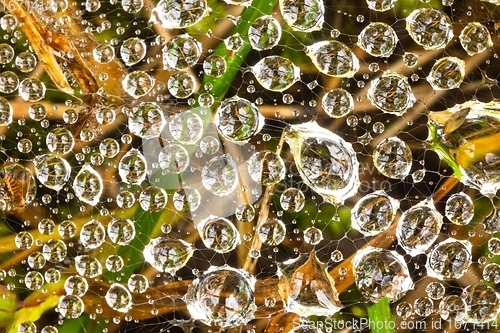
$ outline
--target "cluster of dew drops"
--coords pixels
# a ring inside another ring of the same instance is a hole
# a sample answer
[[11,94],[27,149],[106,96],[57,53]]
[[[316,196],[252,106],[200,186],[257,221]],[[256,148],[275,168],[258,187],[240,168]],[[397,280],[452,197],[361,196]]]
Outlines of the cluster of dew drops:
[[[0,19],[0,25],[10,42],[0,43],[0,93],[0,127],[16,126],[13,102],[17,97],[29,104],[28,116],[48,132],[43,143],[18,135],[17,150],[24,156],[36,155],[26,163],[10,160],[2,166],[1,209],[6,213],[19,213],[25,208],[54,204],[51,194],[36,194],[66,191],[68,199],[78,200],[82,206],[100,207],[104,201],[116,203],[117,211],[138,205],[146,212],[161,212],[168,208],[169,196],[175,211],[195,214],[206,203],[205,195],[230,199],[238,192],[244,168],[254,187],[271,187],[284,181],[287,172],[282,155],[271,150],[255,151],[244,162],[223,151],[221,141],[243,146],[260,134],[267,120],[259,110],[262,101],[251,101],[237,95],[225,98],[217,105],[209,83],[199,95],[199,82],[192,68],[201,64],[202,74],[217,79],[227,72],[227,57],[216,54],[203,55],[205,47],[186,30],[212,13],[205,0],[161,0],[150,9],[151,23],[166,31],[182,31],[168,39],[163,36],[155,38],[153,44],[161,47],[162,70],[172,72],[165,84],[158,82],[149,71],[134,69],[145,60],[148,47],[146,41],[138,37],[101,43],[91,52],[95,62],[106,64],[118,59],[131,71],[118,83],[134,102],[119,111],[102,105],[92,111],[98,127],[123,122],[128,126],[120,141],[109,137],[100,138],[91,127],[74,134],[67,126],[53,126],[49,116],[52,112],[44,102],[47,86],[34,72],[40,62],[33,49],[17,53],[12,44],[23,37],[22,29],[14,16],[6,12]],[[484,323],[494,320],[500,312],[500,294],[484,283],[465,287],[462,295],[446,295],[445,281],[452,281],[464,276],[472,263],[472,243],[450,237],[437,241],[445,219],[429,198],[398,214],[399,202],[381,189],[363,196],[351,210],[351,227],[364,236],[375,236],[387,230],[395,223],[397,243],[408,256],[426,255],[426,271],[437,280],[426,285],[427,296],[416,299],[414,303],[399,301],[395,310],[400,317],[427,316],[433,313],[436,301],[442,319],[468,323]],[[105,270],[119,273],[127,263],[127,259],[112,253],[102,263],[94,253],[110,242],[115,247],[129,245],[136,236],[136,220],[114,216],[107,208],[100,209],[99,215],[111,217],[107,224],[92,218],[78,226],[71,217],[58,221],[58,208],[51,208],[55,218],[45,217],[36,221],[36,230],[27,226],[15,236],[15,246],[22,251],[39,246],[25,260],[27,272],[22,280],[26,288],[35,292],[64,278],[64,292],[55,308],[62,321],[79,317],[86,311],[83,298],[93,280],[100,279]],[[338,205],[357,194],[360,185],[357,155],[351,142],[311,121],[286,127],[285,139],[302,181],[329,204]],[[212,327],[229,328],[245,325],[256,317],[255,276],[243,269],[224,265],[198,272],[183,299],[192,318]],[[285,310],[306,318],[312,315],[332,316],[343,308],[332,278],[313,251],[278,264],[279,292]],[[398,44],[398,33],[386,22],[367,22],[357,18],[366,25],[351,46],[337,40],[341,32],[333,29],[331,38],[306,45],[303,51],[321,75],[349,80],[360,70],[360,60],[353,50],[356,46],[372,57],[386,58],[392,55]],[[225,254],[235,250],[248,235],[241,236],[235,222],[254,223],[255,238],[249,256],[258,259],[260,247],[275,248],[285,240],[289,221],[283,221],[278,214],[260,220],[255,205],[246,202],[223,214],[201,214],[194,227],[207,250]],[[248,43],[255,51],[267,51],[279,46],[284,22],[294,32],[314,32],[324,28],[325,6],[322,0],[279,0],[279,11],[272,15],[260,15],[249,27],[248,36],[232,35],[223,40],[227,49],[235,54]],[[376,302],[385,296],[394,304],[416,286],[404,257],[396,251],[367,246],[353,257],[352,268],[356,286],[366,301]],[[406,19],[406,32],[421,49],[431,51],[443,48],[454,39],[452,21],[444,9],[416,8]],[[417,102],[407,76],[387,70],[369,83],[367,98],[378,111],[400,117]],[[197,248],[191,243],[171,234],[167,223],[159,237],[150,239],[142,252],[145,261],[158,272],[173,276],[189,262]],[[248,69],[262,88],[270,92],[285,92],[301,80],[301,70],[292,60],[282,56],[270,55],[262,58]],[[390,179],[403,180],[409,175],[413,160],[411,148],[404,140],[394,136],[380,141],[373,154],[373,162],[379,173]],[[134,307],[134,295],[148,293],[150,278],[137,272],[123,281],[111,281],[105,297],[106,304],[118,313],[125,314]],[[456,57],[443,57],[434,61],[426,79],[435,91],[457,89],[465,79],[465,61]],[[323,92],[321,110],[332,119],[356,127],[357,117],[350,115],[356,103],[351,93],[340,87]],[[485,52],[493,46],[489,30],[478,21],[466,24],[458,37],[459,43],[470,56]],[[464,226],[470,223],[474,215],[473,201],[465,192],[448,197],[444,216],[455,225]],[[280,209],[292,213],[300,213],[308,199],[301,189],[289,187],[280,194]],[[162,176],[176,178],[183,173],[193,173],[199,180],[172,191],[148,182],[154,172],[159,170]],[[99,165],[116,158],[120,189],[114,197],[105,199],[109,184],[104,184]],[[161,84],[172,99],[196,107],[173,113],[167,111],[162,98],[157,101],[147,98]],[[500,284],[500,266],[483,260],[483,280]],[[386,12],[394,9],[397,0],[365,0],[370,11]],[[135,138],[157,142],[158,137],[168,137],[162,146],[148,151],[131,148]],[[137,14],[144,8],[143,0],[111,2],[128,13]],[[36,327],[36,323],[28,321],[19,324],[18,332],[58,332],[55,326]],[[314,246],[323,240],[322,231],[314,226],[304,231],[304,241]],[[69,7],[66,0],[52,0],[41,11],[65,12]],[[65,125],[76,124],[79,112],[70,106],[61,114]],[[89,143],[73,158],[79,163],[74,176],[69,158],[78,142]],[[403,56],[404,64],[410,68],[417,65],[419,55],[407,52]],[[86,0],[85,12],[94,13],[102,6],[99,0]],[[492,237],[487,244],[491,253],[500,255],[500,239]],[[314,280],[299,283],[301,271],[315,269]],[[73,275],[62,274],[58,264],[72,261]],[[199,158],[207,156],[206,164],[196,168],[191,161],[192,154]],[[224,0],[231,5],[246,7],[252,4],[248,1]],[[332,252],[332,262],[342,262],[343,255],[340,249]],[[17,276],[16,269],[0,272],[1,279]],[[11,184],[22,180],[22,195],[14,191]],[[384,133],[384,123],[373,124],[374,133]],[[283,93],[283,103],[293,104],[293,95]],[[276,300],[268,297],[265,306],[275,306]],[[415,183],[423,179],[422,173],[412,175]],[[292,332],[303,332],[308,328],[297,325]],[[79,249],[77,256],[68,256],[72,247]],[[28,119],[20,118],[17,125],[25,125]],[[452,6],[453,1],[443,0],[443,6]],[[214,133],[207,135],[207,121]],[[15,290],[17,285],[9,282],[8,289]]]

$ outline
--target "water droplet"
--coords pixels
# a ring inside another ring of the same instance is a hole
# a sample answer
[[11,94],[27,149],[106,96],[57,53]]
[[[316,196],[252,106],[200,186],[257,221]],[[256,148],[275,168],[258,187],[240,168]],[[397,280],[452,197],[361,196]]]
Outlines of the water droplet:
[[113,283],[110,287],[105,296],[106,303],[115,311],[126,313],[132,306],[132,297],[129,291],[123,286],[119,284]]
[[445,290],[446,291],[444,286],[441,282],[433,281],[428,284],[425,289],[428,296],[430,298],[434,300],[438,300],[442,299],[445,294]]
[[200,222],[197,226],[200,236],[204,244],[207,248],[220,253],[226,253],[235,249],[240,243],[240,234],[232,222],[222,217],[210,216]]
[[480,284],[473,284],[464,288],[461,298],[465,301],[465,310],[466,314],[463,320],[467,322],[479,324],[489,322],[495,319],[498,315],[500,311],[500,296],[494,289],[488,286]]
[[380,248],[368,247],[365,249],[358,251],[352,261],[354,277],[357,288],[365,297],[373,302],[378,302],[382,297],[386,296],[390,302],[394,302],[404,296],[406,292],[414,287],[404,258],[395,252]]
[[129,115],[128,124],[130,131],[134,134],[142,138],[147,139],[157,137],[158,138],[166,124],[166,122],[163,111],[155,102],[142,102],[139,106],[135,107]]
[[491,36],[488,30],[485,26],[478,22],[469,22],[463,29],[460,34],[459,39],[462,46],[466,52],[470,55],[478,54],[483,52],[487,49],[493,46]]
[[74,319],[80,317],[84,310],[84,304],[80,297],[73,295],[66,295],[60,297],[57,307],[57,311],[64,317],[70,319]]
[[430,83],[434,90],[447,90],[451,89],[458,88],[463,81],[465,77],[465,62],[459,58],[453,57],[445,57],[437,60],[431,69],[429,74],[427,77],[427,81]]
[[185,296],[185,301],[190,314],[193,319],[199,320],[208,325],[224,328],[228,328],[237,327],[245,324],[254,318],[254,312],[256,309],[254,293],[255,278],[245,271],[226,266],[220,267],[216,267],[212,266],[191,283]]
[[323,95],[321,102],[322,107],[325,112],[331,117],[335,118],[339,118],[343,117],[349,113],[354,109],[354,101],[352,96],[349,92],[342,88],[336,88]]
[[123,191],[119,193],[118,193],[116,197],[116,202],[119,208],[129,208],[133,206],[135,202],[135,198],[134,194],[128,191]]
[[258,63],[251,67],[251,71],[255,76],[258,82],[267,90],[280,92],[289,88],[300,79],[300,69],[288,59],[280,56],[268,56],[261,59]]
[[[114,47],[109,44],[106,43],[100,44],[93,50],[93,59],[99,63],[104,64],[109,63],[114,60],[115,56],[115,51]],[[127,48],[125,48],[125,52],[127,52]]]
[[248,204],[244,204],[239,206],[238,206],[235,212],[235,215],[238,220],[242,222],[251,222],[255,217],[255,213],[256,215],[255,209],[252,205]]
[[95,249],[101,246],[105,239],[105,229],[103,225],[99,221],[95,220],[91,220],[83,225],[80,234],[80,243],[88,249]]
[[280,244],[284,241],[286,234],[286,227],[284,223],[280,219],[274,218],[267,218],[260,223],[257,228],[257,231],[259,238],[263,244],[270,246],[276,246]]
[[456,295],[451,295],[443,298],[443,299],[439,304],[439,314],[443,320],[447,320],[451,322],[461,322],[465,316],[465,302],[460,296]]
[[154,186],[149,186],[140,192],[139,201],[141,207],[144,211],[157,212],[163,210],[166,206],[168,198],[166,191],[162,188]]
[[381,12],[387,11],[395,7],[396,3],[397,0],[366,0],[369,9]]
[[236,96],[223,100],[217,111],[214,118],[214,123],[217,127],[218,132],[227,139],[234,142],[245,142],[259,132],[264,124],[264,118],[260,113],[258,109],[254,104],[247,100]]
[[324,11],[325,13],[324,5],[322,0],[280,0],[280,11],[285,21],[293,30],[303,32],[309,32],[321,30],[324,22]]
[[176,29],[185,28],[196,24],[209,14],[209,9],[205,0],[196,0],[184,1],[181,6],[177,0],[161,0],[154,9],[154,13],[164,29]]
[[388,229],[395,217],[397,210],[399,207],[399,202],[386,194],[385,191],[378,191],[366,195],[358,201],[351,211],[351,226],[366,236],[371,236],[376,235]]
[[73,184],[73,189],[75,193],[79,200],[87,204],[94,206],[99,202],[103,189],[103,185],[101,177],[99,173],[89,165],[85,164],[78,173],[75,177]]
[[392,114],[401,115],[406,112],[408,108],[412,107],[416,100],[409,84],[407,77],[396,73],[386,72],[380,77],[372,80],[370,88],[368,90],[367,96],[371,103],[382,111]]
[[194,253],[195,249],[191,244],[177,238],[161,237],[151,239],[150,243],[146,246],[143,252],[144,260],[160,272],[165,272],[173,275],[180,269],[185,266]]
[[[35,103],[30,106],[28,110],[28,115],[29,113],[30,118],[36,121],[40,121],[45,118],[46,114],[46,109],[44,105],[43,104]],[[7,109],[4,107],[6,102],[8,104],[7,100],[4,101],[1,97],[0,100],[0,106],[2,106],[0,109]]]
[[113,219],[108,225],[107,230],[108,236],[114,244],[122,245],[126,245],[130,243],[135,237],[136,232],[134,222],[128,219],[122,218]]
[[19,95],[24,101],[31,102],[36,102],[44,98],[46,90],[46,87],[44,83],[38,79],[34,78],[26,78],[19,83],[18,89]]
[[19,85],[19,81],[18,76],[13,72],[9,71],[5,71],[0,74],[0,92],[4,93],[5,94],[10,94],[14,93],[17,89]]
[[388,57],[392,55],[398,41],[397,35],[393,28],[387,24],[382,22],[372,22],[365,27],[360,33],[358,37],[358,46],[369,54],[376,57]]
[[306,201],[303,193],[300,189],[294,188],[289,188],[282,192],[280,199],[280,204],[283,209],[288,212],[297,212],[301,211],[304,206]]
[[313,63],[321,73],[335,77],[344,77],[348,78],[353,77],[355,73],[359,70],[359,60],[350,48],[346,45],[338,41],[332,40],[330,41],[321,41],[307,47],[306,53],[311,59]]
[[340,203],[356,193],[359,185],[358,170],[359,164],[357,160],[356,155],[351,145],[338,136],[314,123],[307,123],[300,125],[292,125],[285,139],[289,145],[302,180],[315,191],[323,197],[325,201],[332,203]]
[[[36,330],[36,325],[32,322],[30,321],[20,322],[17,328],[17,333],[36,333],[37,329]],[[12,332],[14,332],[13,329]]]
[[449,41],[453,38],[453,28],[450,18],[442,10],[431,8],[417,8],[406,19],[406,28],[409,34],[414,41],[425,49],[428,50],[444,48]]
[[28,257],[27,262],[29,266],[30,267],[36,270],[40,270],[41,269],[45,266],[46,262],[46,260],[42,253],[40,251],[36,251],[31,253]]
[[278,269],[279,285],[278,290],[283,301],[286,312],[293,312],[301,316],[306,317],[313,315],[326,316],[331,316],[337,312],[343,307],[338,298],[333,279],[328,273],[326,267],[316,256],[313,251],[309,254],[301,254],[296,258],[288,260],[279,265]]
[[149,281],[144,275],[140,274],[132,274],[128,280],[127,285],[129,290],[134,293],[144,293],[149,287]]
[[202,138],[199,143],[199,147],[203,154],[210,155],[212,155],[218,152],[220,148],[220,144],[219,139],[213,136],[207,136],[203,138]]
[[64,288],[65,292],[69,295],[74,295],[80,297],[84,296],[85,294],[88,290],[89,286],[87,281],[85,277],[76,275],[74,276],[70,276],[65,280],[64,284]]
[[453,223],[459,225],[466,225],[470,223],[474,215],[474,206],[472,200],[468,195],[462,192],[451,195],[446,202],[445,213],[446,217]]
[[[152,90],[155,83],[155,78],[147,73],[143,71],[137,70],[139,71],[134,71],[126,75],[122,82],[123,89],[132,97],[135,99],[137,99],[147,94]],[[152,102],[147,104],[153,104]]]
[[485,266],[482,273],[483,277],[484,280],[496,284],[500,283],[500,265],[496,263],[492,263]]
[[51,239],[43,245],[42,250],[43,255],[48,262],[57,263],[63,261],[66,257],[67,253],[67,249],[66,245],[63,241],[56,239]]
[[409,174],[412,163],[412,154],[410,149],[406,143],[397,137],[390,137],[380,142],[375,149],[373,155],[373,160],[377,170],[385,176],[394,179],[404,179]]
[[204,60],[203,65],[203,69],[205,74],[212,77],[219,77],[225,73],[227,66],[226,60],[222,57],[218,55],[210,55]]
[[270,15],[265,15],[256,19],[249,28],[248,32],[248,36],[250,43],[254,49],[260,51],[267,50],[271,49],[278,44],[281,38],[282,30],[279,22],[275,18]]
[[121,159],[118,166],[119,174],[123,182],[130,184],[140,184],[146,177],[147,167],[147,163],[145,158],[138,149],[133,148],[125,154]]
[[182,34],[173,38],[167,42],[163,49],[163,53],[164,69],[172,69],[181,70],[189,68],[197,64],[202,52],[202,44],[188,34]]
[[201,176],[203,187],[216,195],[221,196],[226,196],[232,193],[236,188],[238,184],[238,171],[237,166],[230,155],[224,155],[215,157],[208,162],[206,166],[203,167]]
[[10,62],[13,58],[15,54],[15,52],[12,46],[8,44],[3,43],[1,44],[0,45],[0,64],[6,64]]
[[86,0],[85,5],[85,9],[89,12],[94,12],[98,11],[101,6],[101,2],[98,0]]
[[166,172],[172,174],[178,174],[186,170],[189,165],[189,154],[186,149],[182,146],[177,144],[169,144],[160,151],[158,157],[159,165]]
[[309,244],[314,245],[316,245],[320,243],[323,239],[323,235],[321,230],[315,227],[309,227],[311,228],[307,228],[304,232],[304,241]]
[[125,40],[120,48],[120,55],[122,60],[127,66],[131,66],[138,63],[145,57],[147,48],[145,43],[142,39],[135,37]]
[[414,302],[414,309],[415,313],[419,316],[426,317],[431,315],[434,309],[434,305],[432,299],[431,299],[427,297],[419,297],[421,298],[417,298]]
[[203,122],[199,115],[188,110],[180,113],[176,114],[169,123],[169,130],[173,138],[179,142],[183,144],[195,144],[201,137],[203,133]]
[[420,170],[416,170],[412,175],[412,178],[414,183],[418,183],[422,181],[424,178],[426,174],[426,169],[418,169]]
[[397,306],[396,307],[396,311],[397,315],[405,319],[409,318],[413,313],[413,309],[411,304],[407,302],[398,302]]
[[4,14],[0,20],[0,26],[4,31],[9,32],[15,29],[16,29],[18,23],[16,18],[13,15],[9,14]]
[[194,212],[199,206],[201,202],[201,195],[198,190],[193,188],[186,187],[175,191],[173,195],[173,202],[174,206],[178,211],[183,212]]
[[44,280],[43,276],[40,272],[36,271],[31,271],[26,274],[26,275],[24,279],[26,287],[31,290],[37,290],[41,289],[44,284]]
[[271,186],[278,183],[284,179],[286,171],[284,161],[279,155],[274,152],[266,150],[253,153],[248,162],[248,171],[251,178],[256,182],[265,186]]
[[409,255],[414,256],[423,253],[432,245],[439,235],[443,223],[441,214],[436,209],[432,201],[428,200],[425,200],[413,206],[402,214],[397,226],[396,236],[400,245]]
[[449,237],[448,239],[435,245],[428,255],[426,264],[428,275],[441,279],[458,279],[464,275],[472,262],[472,256],[471,252],[472,246],[469,241],[459,241]]
[[144,4],[143,1],[144,0],[121,0],[121,3],[122,7],[126,12],[134,14],[138,13],[142,9]]
[[59,191],[63,188],[70,177],[71,167],[67,161],[63,157],[56,155],[48,154],[44,154],[36,157],[34,161],[35,167],[35,174],[40,183],[49,188],[54,190]]
[[412,68],[416,66],[418,61],[418,55],[415,54],[410,52],[405,52],[403,56],[403,60],[406,66],[410,68]]

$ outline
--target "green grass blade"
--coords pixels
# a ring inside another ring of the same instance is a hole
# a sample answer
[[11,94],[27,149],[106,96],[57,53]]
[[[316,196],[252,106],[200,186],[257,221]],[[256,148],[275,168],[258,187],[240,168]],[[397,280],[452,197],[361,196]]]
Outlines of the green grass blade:
[[368,307],[368,315],[370,324],[370,328],[372,333],[391,333],[395,332],[395,322],[391,312],[390,305],[387,297],[383,297],[380,301]]

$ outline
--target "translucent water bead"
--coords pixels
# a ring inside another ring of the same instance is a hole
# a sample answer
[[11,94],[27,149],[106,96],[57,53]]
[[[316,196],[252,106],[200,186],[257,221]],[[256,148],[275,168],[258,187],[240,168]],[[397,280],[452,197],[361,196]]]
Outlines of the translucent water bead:
[[323,0],[280,0],[279,5],[281,14],[285,21],[293,30],[301,32],[308,32],[321,30],[324,22],[324,5]]
[[406,19],[406,28],[409,34],[414,41],[425,49],[428,50],[444,48],[449,41],[453,38],[453,28],[450,18],[442,10],[431,8],[420,8],[414,10]]
[[407,77],[400,74],[390,72],[386,72],[380,77],[372,80],[370,88],[368,90],[367,96],[371,103],[382,111],[392,114],[401,115],[406,112],[408,108],[412,107],[416,100],[409,84]]

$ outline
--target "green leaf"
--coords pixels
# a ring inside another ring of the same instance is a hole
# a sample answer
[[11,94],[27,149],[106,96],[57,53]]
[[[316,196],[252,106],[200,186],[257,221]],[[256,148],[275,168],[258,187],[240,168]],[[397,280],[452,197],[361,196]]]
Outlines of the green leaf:
[[394,332],[395,324],[394,318],[392,315],[389,302],[387,297],[383,297],[380,301],[368,307],[368,315],[370,324],[371,332],[374,333],[389,333]]

